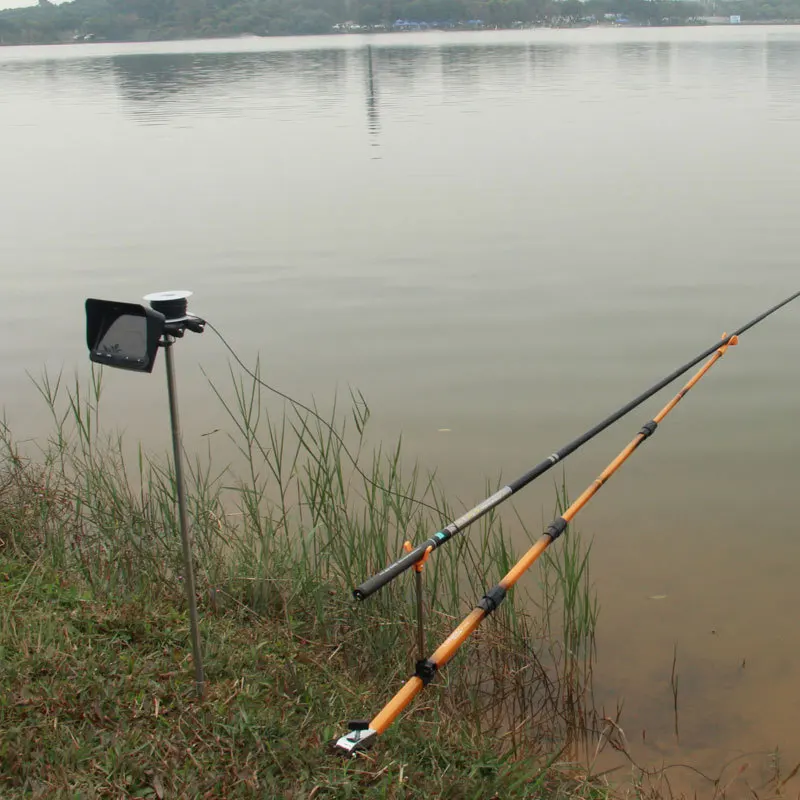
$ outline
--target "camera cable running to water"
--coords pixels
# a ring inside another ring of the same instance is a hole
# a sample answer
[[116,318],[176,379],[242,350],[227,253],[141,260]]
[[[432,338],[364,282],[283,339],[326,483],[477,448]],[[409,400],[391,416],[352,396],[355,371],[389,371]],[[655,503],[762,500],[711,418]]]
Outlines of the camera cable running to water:
[[357,720],[350,723],[350,732],[338,739],[336,747],[348,755],[362,750],[374,741],[375,737],[382,734],[432,680],[439,669],[446,665],[485,619],[500,606],[509,591],[554,541],[562,535],[571,521],[643,442],[652,436],[659,424],[682,399],[726,352],[739,341],[736,334],[730,336],[724,335],[714,354],[706,362],[652,420],[648,421],[631,441],[570,506],[544,530],[543,534],[494,587],[487,591],[475,607],[435,651],[429,658],[417,661],[415,673],[389,701],[378,714],[369,721]]
[[293,406],[304,411],[312,416],[327,429],[337,441],[355,470],[363,480],[376,489],[399,499],[410,502],[434,512],[441,517],[442,513],[441,509],[423,500],[394,491],[377,483],[366,474],[359,466],[356,458],[347,447],[342,437],[330,423],[316,411],[307,405],[295,399],[286,393],[262,380],[257,374],[246,365],[221,333],[212,323],[205,321],[206,326],[217,336],[241,369],[261,387],[289,402]]

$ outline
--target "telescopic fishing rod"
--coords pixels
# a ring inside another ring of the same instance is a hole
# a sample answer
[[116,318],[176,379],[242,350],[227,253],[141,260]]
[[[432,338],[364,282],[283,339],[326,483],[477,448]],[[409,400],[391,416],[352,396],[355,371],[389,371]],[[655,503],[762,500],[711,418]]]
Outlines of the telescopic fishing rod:
[[[354,589],[353,594],[356,599],[364,600],[459,533],[526,486],[661,390],[714,353],[721,346],[717,342],[649,388],[580,436],[558,450],[520,477],[508,484],[392,563]],[[724,340],[723,344],[727,344],[800,296],[799,290],[739,328]]]
[[640,445],[654,433],[658,425],[691,389],[731,347],[738,343],[738,334],[723,337],[712,356],[652,420],[646,423],[632,440],[574,502],[556,519],[545,528],[543,534],[500,581],[484,595],[472,611],[429,658],[418,661],[415,673],[371,721],[359,720],[350,723],[351,732],[337,740],[336,747],[346,753],[351,754],[363,749],[371,743],[377,735],[382,734],[432,680],[438,670],[450,661],[459,649],[484,620],[502,603],[508,592],[545,551],[549,545],[562,535],[569,523]]

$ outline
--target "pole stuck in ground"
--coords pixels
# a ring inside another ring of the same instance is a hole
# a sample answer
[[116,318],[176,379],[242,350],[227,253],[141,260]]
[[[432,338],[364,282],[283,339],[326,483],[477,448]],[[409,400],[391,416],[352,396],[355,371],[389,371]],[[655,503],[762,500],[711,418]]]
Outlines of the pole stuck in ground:
[[166,371],[172,435],[175,477],[185,585],[189,613],[192,650],[195,672],[196,693],[201,698],[204,693],[204,674],[197,608],[193,561],[193,551],[188,522],[188,515],[182,461],[182,445],[172,349],[174,342],[171,337],[165,335],[162,345],[165,351]]
[[91,361],[110,367],[140,372],[152,372],[158,349],[165,349],[166,374],[172,439],[176,498],[178,509],[178,525],[181,539],[184,579],[190,622],[190,633],[195,675],[195,689],[198,696],[203,697],[205,683],[196,599],[191,536],[189,526],[182,458],[183,454],[173,353],[172,349],[177,339],[182,338],[187,330],[197,333],[203,333],[205,321],[187,312],[189,291],[180,290],[150,294],[144,297],[150,306],[93,299],[86,300],[87,340]]

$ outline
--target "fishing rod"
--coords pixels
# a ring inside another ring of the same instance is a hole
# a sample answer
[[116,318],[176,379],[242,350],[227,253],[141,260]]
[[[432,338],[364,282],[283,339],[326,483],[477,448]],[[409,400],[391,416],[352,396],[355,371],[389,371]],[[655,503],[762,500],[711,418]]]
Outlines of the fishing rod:
[[[539,477],[651,397],[714,353],[720,345],[716,343],[659,381],[616,411],[515,480],[503,487],[441,530],[353,589],[353,595],[359,601],[367,598],[480,518]],[[800,296],[798,291],[765,311],[732,333],[722,344],[727,343],[749,330],[780,309]]]
[[652,420],[646,423],[631,441],[572,504],[544,530],[543,534],[500,581],[486,593],[471,612],[429,658],[418,660],[415,673],[371,721],[362,720],[350,722],[350,733],[337,740],[336,747],[349,754],[365,749],[377,735],[382,734],[432,680],[438,670],[448,663],[464,643],[478,627],[504,600],[508,592],[545,551],[549,545],[561,536],[568,524],[641,444],[653,434],[659,424],[692,388],[730,348],[738,343],[738,335],[724,336],[712,356]]

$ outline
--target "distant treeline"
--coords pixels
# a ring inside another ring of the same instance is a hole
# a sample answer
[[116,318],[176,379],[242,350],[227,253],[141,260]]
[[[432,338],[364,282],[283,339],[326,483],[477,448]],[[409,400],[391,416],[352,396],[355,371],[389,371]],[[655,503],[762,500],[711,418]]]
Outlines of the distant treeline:
[[702,16],[740,14],[743,21],[800,19],[800,0],[742,0],[716,3],[713,12],[697,3],[678,0],[566,0],[557,3],[550,0],[79,0],[57,5],[41,0],[38,7],[0,12],[0,44],[48,43],[78,40],[134,41],[246,35],[322,34],[331,32],[333,26],[349,20],[361,26],[391,28],[396,19],[408,20],[446,28],[481,25],[490,28],[509,28],[534,24],[555,25],[583,25],[607,21],[606,15],[618,15],[624,24],[656,25],[697,23]]

